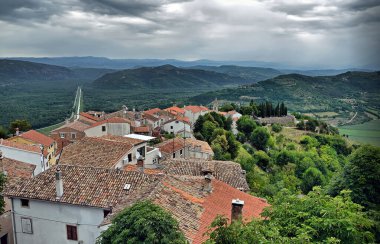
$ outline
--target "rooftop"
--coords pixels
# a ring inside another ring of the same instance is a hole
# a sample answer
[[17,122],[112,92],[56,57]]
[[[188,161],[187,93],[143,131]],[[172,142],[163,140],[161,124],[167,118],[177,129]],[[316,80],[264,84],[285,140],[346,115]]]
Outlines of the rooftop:
[[171,159],[160,162],[163,166],[165,174],[174,175],[201,176],[203,176],[205,171],[211,171],[214,178],[224,182],[239,190],[248,191],[249,189],[245,176],[245,171],[242,169],[240,164],[230,161],[220,161],[212,160],[210,161],[198,159]]
[[63,128],[71,128],[78,131],[82,131],[82,132],[86,129],[90,127],[89,125],[82,122],[78,120],[76,120],[76,121],[65,124],[58,128],[52,131],[53,132],[58,131]]
[[5,184],[9,185],[17,183],[20,179],[31,178],[33,175],[36,166],[31,164],[26,163],[4,157],[2,160],[0,158],[0,170],[2,171],[6,171],[7,175],[7,183]]
[[133,144],[119,141],[102,138],[86,137],[69,145],[64,148],[62,155],[59,162],[63,164],[83,166],[88,166],[109,168],[113,168],[123,157],[126,154],[133,148]]
[[205,141],[195,139],[191,138],[187,138],[185,143],[188,145],[189,144],[193,147],[200,146],[202,152],[208,153],[213,155],[214,154],[212,149],[209,144]]
[[123,136],[129,138],[137,139],[145,141],[149,141],[153,139],[155,139],[155,137],[142,135],[136,134],[130,134]]
[[185,106],[184,109],[185,110],[191,111],[193,113],[198,113],[202,111],[208,111],[210,110],[206,107],[202,106],[198,106],[188,105],[190,106]]
[[149,127],[147,126],[141,126],[137,127],[133,127],[133,132],[138,133],[149,133],[150,131]]
[[164,110],[177,115],[178,114],[184,114],[185,112],[185,110],[176,106],[172,106],[174,107],[170,107],[165,109]]
[[147,141],[140,139],[136,138],[132,138],[124,136],[109,135],[105,135],[105,136],[100,137],[101,139],[113,141],[126,143],[134,145],[138,145],[142,143],[144,143]]
[[[50,145],[54,143],[54,140],[51,138],[45,135],[34,130],[30,130],[28,131],[23,133],[18,136],[20,137],[36,143],[37,144],[41,144],[45,146],[45,147],[49,147]],[[10,139],[12,139],[11,137]]]
[[161,109],[159,108],[152,108],[154,109],[150,109],[143,112],[146,114],[148,114],[153,115],[161,111]]
[[80,116],[82,116],[86,118],[95,122],[100,120],[101,119],[94,116],[91,115],[91,114],[84,112],[80,112]]
[[41,150],[39,146],[37,145],[30,145],[17,142],[5,140],[1,138],[0,141],[0,146],[2,146],[14,148],[21,150],[37,153],[41,153]]
[[157,149],[158,147],[162,153],[171,154],[179,150],[184,148],[185,146],[183,139],[181,138],[175,137],[177,138],[169,139],[156,145]]
[[[144,184],[151,184],[158,181],[161,176],[155,175],[149,175],[134,171],[127,172],[113,169],[109,169],[89,167],[84,167],[65,165],[59,165],[51,168],[41,173],[35,177],[24,181],[17,185],[8,186],[4,191],[4,195],[11,197],[27,198],[78,205],[96,207],[108,209],[112,206],[115,206],[122,197],[126,195],[124,188],[125,184],[132,185],[128,192],[129,195],[136,190],[141,188]],[[63,190],[63,195],[60,199],[56,199],[55,173],[58,166],[62,172]],[[44,189],[42,192],[40,189]]]

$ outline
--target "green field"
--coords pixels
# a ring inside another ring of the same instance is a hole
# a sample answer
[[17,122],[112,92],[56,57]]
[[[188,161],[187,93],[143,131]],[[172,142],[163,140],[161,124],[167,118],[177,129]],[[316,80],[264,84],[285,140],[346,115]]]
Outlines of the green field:
[[371,121],[363,123],[364,124],[351,125],[339,127],[340,134],[345,134],[349,136],[349,139],[355,142],[372,144],[378,146],[380,146],[380,120],[371,120]]

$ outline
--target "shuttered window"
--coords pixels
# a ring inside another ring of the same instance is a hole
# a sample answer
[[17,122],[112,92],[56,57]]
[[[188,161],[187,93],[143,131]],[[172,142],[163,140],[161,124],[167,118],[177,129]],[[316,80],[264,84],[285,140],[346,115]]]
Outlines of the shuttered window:
[[67,232],[67,239],[70,240],[78,240],[77,233],[77,226],[67,225],[66,224]]

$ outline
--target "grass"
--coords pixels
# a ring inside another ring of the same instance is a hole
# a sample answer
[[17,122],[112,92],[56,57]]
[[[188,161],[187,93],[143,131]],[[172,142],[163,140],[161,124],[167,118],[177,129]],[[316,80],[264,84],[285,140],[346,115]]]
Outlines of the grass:
[[39,132],[46,135],[49,135],[51,131],[60,127],[63,125],[64,125],[65,122],[61,122],[61,123],[56,124],[46,127],[38,129],[36,130]]
[[380,146],[380,120],[371,120],[371,121],[360,124],[354,125],[350,125],[339,127],[340,134],[344,135],[342,134],[348,135],[349,139],[355,142],[360,143],[366,143],[378,146]]
[[299,129],[288,127],[283,127],[282,131],[278,134],[281,134],[285,136],[287,138],[298,143],[299,143],[303,135],[309,134],[312,132],[308,131],[298,130]]

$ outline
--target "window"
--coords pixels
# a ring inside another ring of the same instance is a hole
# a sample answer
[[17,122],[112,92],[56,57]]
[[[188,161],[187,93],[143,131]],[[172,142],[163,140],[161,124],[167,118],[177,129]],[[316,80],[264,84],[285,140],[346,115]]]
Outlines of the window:
[[22,233],[33,234],[32,224],[32,220],[29,218],[25,218],[21,217],[21,221]]
[[132,154],[128,154],[128,162],[132,162]]
[[60,138],[65,138],[65,133],[58,133],[60,134]]
[[108,210],[104,209],[103,211],[104,215],[104,219],[105,218],[111,213],[111,210]]
[[170,126],[170,129],[173,129],[173,126]]
[[173,157],[174,159],[176,155],[174,154],[176,153],[173,153]]
[[183,155],[183,150],[181,148],[180,153],[180,155]]
[[29,207],[29,200],[27,199],[21,199],[21,207]]
[[145,146],[138,148],[137,151],[142,157],[145,157]]
[[102,132],[105,132],[106,130],[106,126],[102,126]]
[[72,139],[76,139],[76,133],[72,133],[71,136]]
[[67,225],[66,224],[67,234],[67,239],[70,240],[78,240],[77,233],[77,226]]

